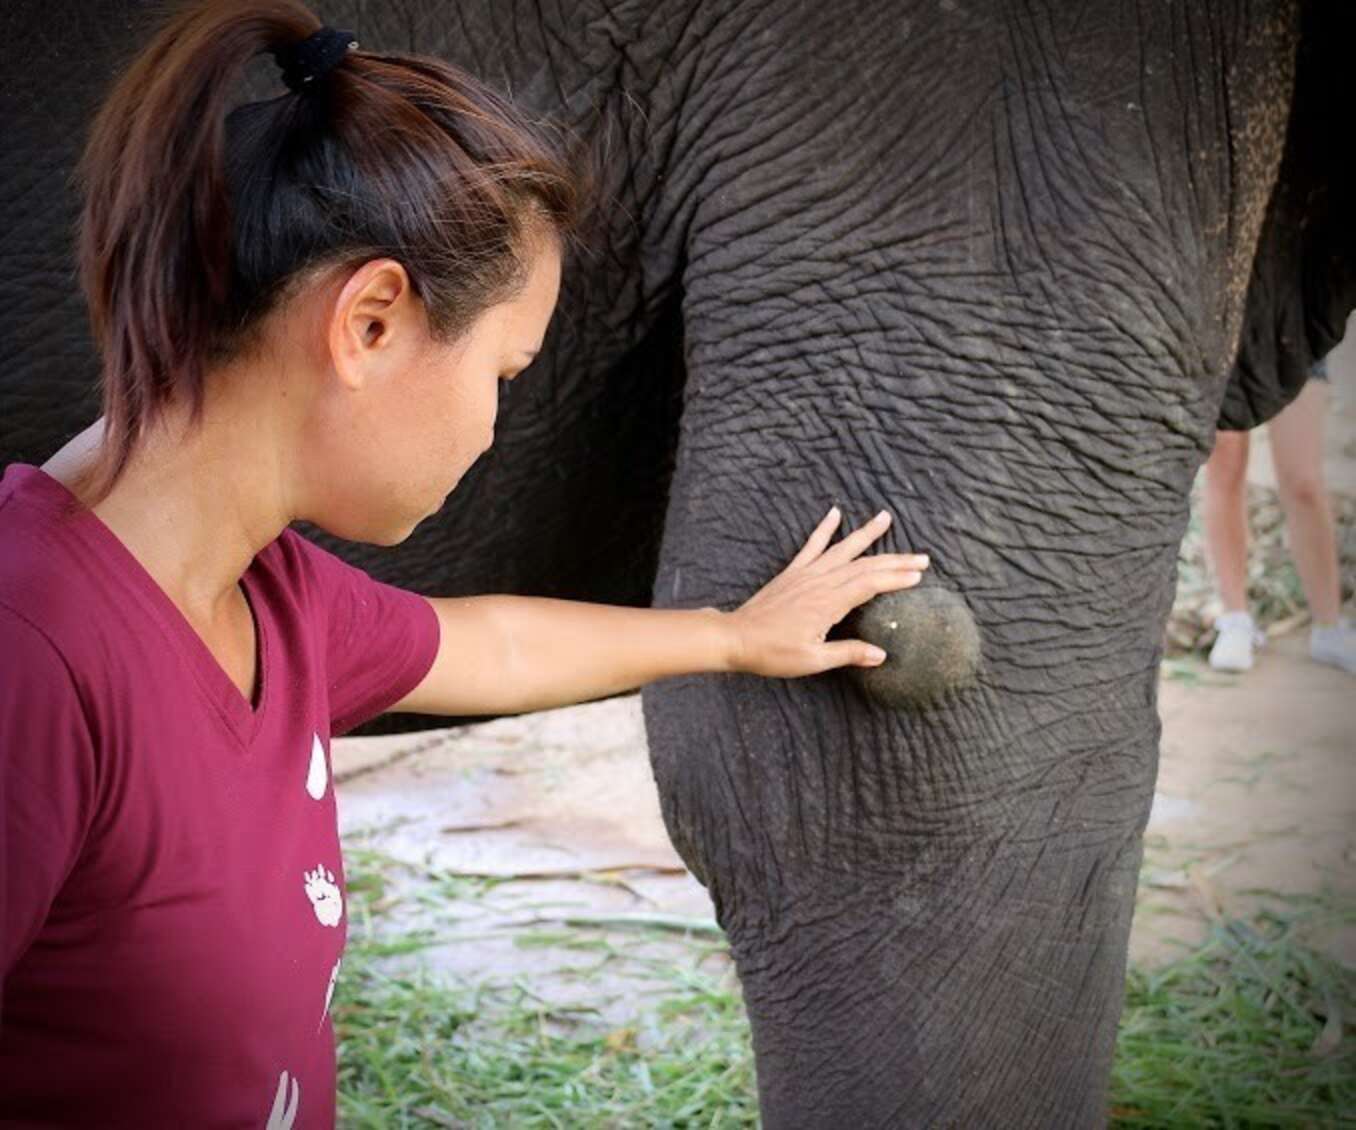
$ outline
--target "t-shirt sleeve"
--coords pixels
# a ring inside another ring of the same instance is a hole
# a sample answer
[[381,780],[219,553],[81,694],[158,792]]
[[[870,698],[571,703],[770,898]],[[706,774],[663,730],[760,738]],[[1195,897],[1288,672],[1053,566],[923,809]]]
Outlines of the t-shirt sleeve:
[[321,606],[316,613],[324,628],[332,737],[340,735],[379,715],[417,686],[432,667],[441,640],[438,616],[429,600],[419,594],[377,580],[296,532],[287,530],[303,556]]
[[7,605],[0,605],[0,1026],[3,1022],[4,981],[40,930],[83,845],[95,805],[97,775],[95,743],[82,701],[63,657],[40,630]]

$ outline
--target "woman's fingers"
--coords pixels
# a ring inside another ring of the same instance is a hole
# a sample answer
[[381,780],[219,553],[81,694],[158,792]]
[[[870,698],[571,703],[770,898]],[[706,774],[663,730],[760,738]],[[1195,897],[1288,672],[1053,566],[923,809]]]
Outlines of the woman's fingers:
[[862,570],[862,578],[867,584],[888,585],[901,580],[910,585],[920,582],[925,570],[906,566],[898,566],[893,568]]
[[888,511],[881,511],[878,515],[823,552],[815,563],[816,567],[829,568],[843,564],[855,558],[875,540],[884,534],[891,524],[891,519]]
[[[863,584],[870,584],[869,578],[884,576],[887,587],[878,591],[888,591],[892,588],[909,587],[921,580],[922,573],[928,568],[929,562],[926,555],[893,555],[874,555],[858,559],[823,576],[823,580],[830,583],[835,592],[855,593]],[[902,579],[903,584],[889,584],[891,578]]]
[[825,671],[844,666],[876,667],[883,661],[884,651],[862,640],[831,641],[818,646],[817,650],[822,665],[820,671]]
[[861,573],[843,584],[835,593],[850,602],[843,614],[881,593],[914,587],[922,580],[921,570],[897,569],[875,570]]
[[[814,563],[821,572],[850,563],[890,527],[892,519],[888,511],[882,511],[831,548],[829,543],[842,518],[838,507],[834,506],[818,525],[802,548],[787,566],[787,571]],[[919,569],[927,568],[929,562],[926,554],[879,554],[872,557],[872,562],[879,564],[906,565]]]
[[828,544],[841,519],[841,513],[835,505],[814,530],[804,546],[786,568],[795,568],[805,564],[819,556]]
[[[916,569],[895,567],[886,569],[859,570],[851,580],[844,583],[836,592],[844,598],[844,606],[836,621],[842,619],[854,608],[882,593],[914,587],[922,580],[922,572]],[[879,666],[883,650],[863,640],[844,640],[820,644],[819,651],[825,665],[822,670],[843,666]]]
[[854,575],[861,570],[907,568],[921,571],[929,567],[931,558],[926,554],[903,553],[901,554],[874,554],[856,559],[840,567],[837,571],[847,576]]

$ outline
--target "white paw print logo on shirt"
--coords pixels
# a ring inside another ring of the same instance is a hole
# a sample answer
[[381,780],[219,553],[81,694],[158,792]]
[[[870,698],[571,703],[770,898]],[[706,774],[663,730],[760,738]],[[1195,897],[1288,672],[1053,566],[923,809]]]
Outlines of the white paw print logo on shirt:
[[273,1104],[265,1130],[291,1130],[295,1123],[299,1102],[299,1081],[294,1077],[290,1077],[287,1071],[283,1070],[280,1074]]
[[311,902],[318,921],[323,925],[332,927],[337,925],[343,913],[343,902],[341,893],[335,882],[335,876],[321,862],[315,871],[304,871],[305,892]]

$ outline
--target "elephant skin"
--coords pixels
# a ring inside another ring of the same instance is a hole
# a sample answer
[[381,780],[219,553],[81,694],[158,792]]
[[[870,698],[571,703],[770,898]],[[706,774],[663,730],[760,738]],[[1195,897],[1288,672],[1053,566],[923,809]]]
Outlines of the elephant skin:
[[[440,512],[394,551],[328,543],[375,575],[429,593],[517,592],[661,607],[736,607],[787,564],[831,502],[854,527],[884,505],[896,518],[874,550],[930,553],[928,586],[874,602],[842,627],[896,647],[895,667],[793,680],[699,673],[649,684],[641,697],[664,820],[678,851],[709,889],[737,963],[752,1025],[763,1124],[771,1128],[960,1126],[1087,1127],[1104,1124],[1134,898],[1158,758],[1157,676],[1190,485],[1220,424],[1250,427],[1275,411],[1352,296],[1350,260],[1286,243],[1317,212],[1330,248],[1351,246],[1318,111],[1349,83],[1336,62],[1353,6],[1246,0],[1089,0],[1078,5],[1018,0],[583,0],[565,7],[510,0],[317,5],[327,22],[356,30],[364,47],[441,54],[589,139],[606,175],[588,253],[571,259],[546,349],[504,403],[496,444]],[[4,9],[5,271],[0,459],[40,462],[93,418],[95,366],[70,272],[71,168],[86,121],[115,66],[145,34],[142,6],[107,0],[64,6],[21,0]],[[372,730],[448,723],[405,715]]]

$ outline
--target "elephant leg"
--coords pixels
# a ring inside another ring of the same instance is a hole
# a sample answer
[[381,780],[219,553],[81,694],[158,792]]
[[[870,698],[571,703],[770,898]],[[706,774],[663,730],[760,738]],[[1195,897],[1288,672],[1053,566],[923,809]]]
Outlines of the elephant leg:
[[[1126,946],[1157,751],[1155,626],[1164,615],[1180,509],[1132,592],[1100,597],[1088,587],[1065,613],[1082,630],[1156,590],[1141,624],[1084,641],[1091,667],[1062,669],[1055,652],[1071,644],[1047,595],[1021,610],[973,593],[986,651],[978,682],[923,710],[881,704],[846,671],[802,680],[769,680],[741,675],[668,679],[645,688],[643,701],[654,769],[669,835],[708,888],[732,945],[752,1025],[763,1117],[767,1127],[967,1125],[1099,1125],[1124,980]],[[753,538],[790,550],[834,498],[859,523],[879,504],[892,506],[907,533],[881,551],[934,548],[931,584],[954,590],[976,553],[947,555],[906,478],[852,476],[814,490],[789,488],[786,476],[738,474],[741,453],[688,444],[680,454],[655,604],[735,604],[731,591],[752,591],[767,564],[749,565]]]
[[848,25],[816,8],[762,9],[767,25],[743,33],[773,60],[815,43],[789,83],[774,66],[730,73],[731,101],[749,109],[745,144],[720,148],[693,219],[685,279],[686,402],[653,603],[735,608],[785,565],[832,502],[853,527],[884,505],[897,520],[872,551],[930,553],[927,585],[949,591],[973,619],[982,653],[977,673],[924,703],[842,672],[791,681],[727,675],[662,680],[643,693],[653,766],[670,837],[711,894],[735,955],[752,1024],[762,1110],[769,1128],[1102,1125],[1142,843],[1158,765],[1157,672],[1191,483],[1213,432],[1262,216],[1281,156],[1296,22],[1282,5],[1105,4],[1079,9],[922,9]]

